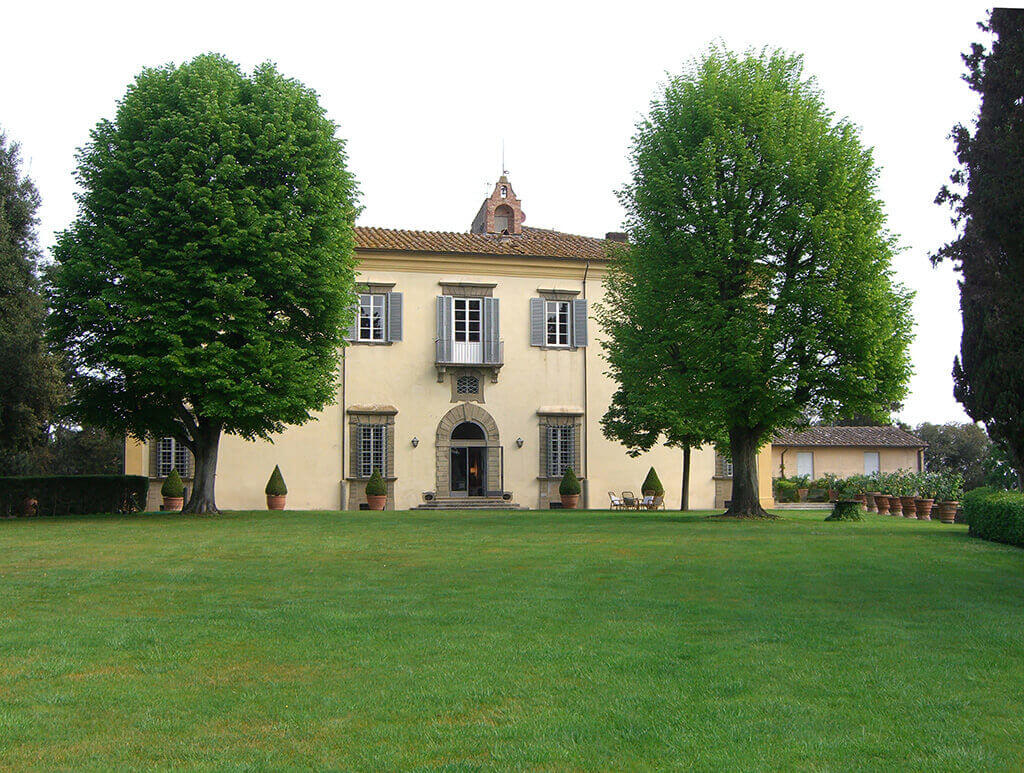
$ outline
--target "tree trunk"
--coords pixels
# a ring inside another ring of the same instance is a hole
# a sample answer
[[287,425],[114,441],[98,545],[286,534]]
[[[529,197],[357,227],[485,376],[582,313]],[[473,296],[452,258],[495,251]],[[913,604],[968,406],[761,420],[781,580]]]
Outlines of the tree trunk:
[[199,419],[195,446],[195,469],[191,496],[183,511],[187,513],[209,514],[218,513],[215,501],[215,479],[221,430],[221,424]]
[[731,456],[733,468],[731,504],[724,515],[745,518],[773,518],[760,504],[757,474],[757,461],[758,435],[746,427],[732,427],[729,432]]
[[683,448],[683,467],[681,497],[681,510],[685,511],[689,509],[689,495],[690,473],[691,450],[688,444]]

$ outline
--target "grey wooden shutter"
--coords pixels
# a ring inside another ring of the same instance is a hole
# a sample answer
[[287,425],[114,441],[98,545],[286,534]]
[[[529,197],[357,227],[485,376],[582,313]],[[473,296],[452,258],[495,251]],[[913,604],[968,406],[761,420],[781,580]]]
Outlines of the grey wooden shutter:
[[354,341],[358,339],[358,331],[360,312],[360,305],[357,296],[357,300],[354,306],[354,318],[344,338],[349,341]]
[[500,362],[500,330],[499,299],[491,297],[484,297],[482,305],[484,356],[483,363],[492,364]]
[[437,296],[437,362],[451,362],[453,354],[453,333],[452,328],[453,296]]
[[387,296],[387,340],[397,342],[402,340],[403,326],[403,298],[402,293],[396,292],[389,292]]
[[544,346],[546,342],[545,317],[545,300],[542,298],[530,298],[530,346]]
[[575,347],[582,347],[587,346],[588,341],[587,328],[587,301],[584,299],[572,300],[572,345]]

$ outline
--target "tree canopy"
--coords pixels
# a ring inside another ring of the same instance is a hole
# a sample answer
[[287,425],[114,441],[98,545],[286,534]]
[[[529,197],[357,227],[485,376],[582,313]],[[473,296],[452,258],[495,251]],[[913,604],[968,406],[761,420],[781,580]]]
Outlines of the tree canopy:
[[952,130],[959,167],[951,174],[951,185],[941,189],[936,202],[951,206],[958,236],[932,256],[933,261],[950,260],[961,273],[961,306],[963,326],[960,356],[953,362],[954,393],[972,419],[985,424],[992,439],[1003,446],[1019,480],[1024,480],[1024,300],[1020,289],[1024,284],[1024,108],[1022,104],[1024,76],[1024,9],[994,8],[988,23],[979,26],[994,36],[990,52],[977,42],[963,58],[967,69],[965,80],[982,99],[973,134],[962,124]]
[[114,118],[99,122],[78,155],[79,213],[69,228],[59,235],[49,278],[53,308],[52,340],[66,352],[73,367],[72,415],[81,420],[138,438],[175,436],[195,454],[195,479],[187,511],[215,511],[213,483],[220,433],[267,439],[288,425],[301,424],[336,397],[337,361],[353,303],[354,266],[353,231],[358,188],[347,168],[344,145],[314,92],[265,63],[248,75],[224,57],[208,53],[181,65],[143,70],[118,104]]
[[644,443],[658,430],[671,440],[671,430],[706,439],[727,438],[734,467],[732,515],[764,515],[758,500],[755,454],[777,428],[799,424],[806,415],[830,421],[854,413],[880,417],[906,394],[909,372],[910,294],[892,280],[893,244],[876,190],[877,169],[855,126],[829,111],[813,79],[805,77],[801,58],[776,51],[738,55],[715,46],[664,85],[633,138],[631,179],[621,193],[631,245],[613,261],[599,318],[610,339],[606,348],[611,373],[620,383],[620,394],[605,420],[606,435],[623,416],[649,428]]
[[64,388],[57,360],[48,353],[43,339],[46,311],[37,276],[39,253],[36,229],[40,197],[32,181],[21,173],[20,147],[0,132],[0,466],[17,469],[21,459],[46,440],[46,432]]

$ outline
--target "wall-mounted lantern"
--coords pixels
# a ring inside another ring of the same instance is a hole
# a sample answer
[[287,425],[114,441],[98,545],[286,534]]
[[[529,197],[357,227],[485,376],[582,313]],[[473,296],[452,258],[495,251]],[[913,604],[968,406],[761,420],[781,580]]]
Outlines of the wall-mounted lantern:
[[518,448],[522,448],[524,443],[524,441],[522,437],[517,437],[515,441],[516,445]]
[[419,438],[414,436],[411,441],[412,446],[415,448],[419,445]]

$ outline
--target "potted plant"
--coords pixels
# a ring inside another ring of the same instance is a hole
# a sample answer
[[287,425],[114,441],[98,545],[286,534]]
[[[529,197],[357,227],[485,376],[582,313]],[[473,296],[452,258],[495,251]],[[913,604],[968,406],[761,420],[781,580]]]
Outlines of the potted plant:
[[279,467],[276,465],[265,487],[265,492],[267,499],[267,506],[268,510],[284,510],[287,492],[287,488]]
[[652,496],[655,505],[660,507],[663,502],[665,490],[653,466],[649,470],[642,486],[642,492],[643,496]]
[[573,509],[577,508],[581,491],[580,483],[574,472],[571,468],[566,468],[559,486],[559,492],[562,505],[564,509]]
[[839,477],[833,473],[825,473],[819,481],[819,485],[828,492],[828,501],[833,502],[837,501],[838,497],[838,485]]
[[940,474],[935,494],[937,502],[938,517],[941,522],[950,524],[955,522],[957,512],[963,493],[963,478],[960,474],[952,473]]
[[370,510],[381,511],[385,509],[387,498],[387,489],[386,484],[379,470],[375,468],[367,481],[365,490],[367,502]]
[[806,502],[809,491],[809,476],[798,476],[793,479],[797,486],[798,502]]
[[176,469],[172,469],[170,473],[161,486],[161,493],[163,501],[163,505],[162,509],[166,511],[181,511],[184,503],[184,485],[180,476]]
[[915,501],[915,506],[917,519],[922,520],[931,520],[930,514],[932,510],[935,498],[935,493],[938,483],[937,479],[938,473],[931,473],[925,472],[916,476],[918,483],[918,495]]
[[860,474],[851,476],[848,481],[852,491],[852,498],[860,504],[862,510],[868,510],[867,493],[871,487],[869,478],[864,475]]
[[904,518],[916,518],[916,497],[917,485],[916,476],[908,470],[898,470],[894,475],[894,494],[900,497],[901,513]]

